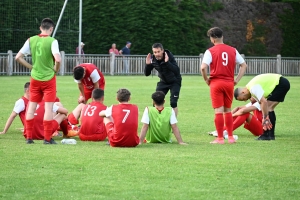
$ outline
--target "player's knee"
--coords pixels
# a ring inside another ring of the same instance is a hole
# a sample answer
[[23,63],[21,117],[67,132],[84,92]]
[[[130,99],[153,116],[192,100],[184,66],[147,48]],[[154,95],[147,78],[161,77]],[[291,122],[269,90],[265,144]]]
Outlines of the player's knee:
[[177,106],[177,101],[171,101],[170,105],[171,105],[172,108],[176,108]]

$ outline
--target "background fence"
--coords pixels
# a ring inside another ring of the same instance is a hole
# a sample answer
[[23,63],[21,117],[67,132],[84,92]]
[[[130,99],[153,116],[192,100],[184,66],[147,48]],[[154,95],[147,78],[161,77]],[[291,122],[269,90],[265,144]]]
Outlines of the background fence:
[[[124,75],[123,68],[123,62],[127,59],[129,63],[129,75],[142,75],[144,70],[146,55],[133,55],[125,57],[122,56],[94,54],[90,55],[86,54],[80,57],[75,54],[66,54],[61,51],[62,59],[61,68],[59,74],[62,75],[71,75],[74,67],[80,63],[86,62],[95,64],[104,74],[119,75]],[[278,54],[277,57],[244,57],[248,66],[246,74],[251,75],[255,75],[265,73],[278,73],[283,75],[296,76],[300,76],[300,57],[296,58],[282,57]],[[12,51],[8,51],[8,53],[0,53],[0,75],[30,75],[30,70],[15,61],[15,55]],[[180,68],[181,74],[190,75],[195,75],[200,74],[200,65],[202,61],[203,53],[198,56],[174,56]],[[28,56],[24,58],[31,63],[31,57]],[[238,64],[234,72],[237,73],[239,68]]]

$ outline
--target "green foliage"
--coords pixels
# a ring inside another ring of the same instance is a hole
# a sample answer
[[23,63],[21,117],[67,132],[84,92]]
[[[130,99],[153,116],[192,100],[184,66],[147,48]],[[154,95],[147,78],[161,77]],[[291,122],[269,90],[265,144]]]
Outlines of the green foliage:
[[[48,17],[52,18],[57,23],[64,1],[52,1],[34,0],[36,1],[28,0],[1,0],[0,5],[0,11],[2,14],[0,20],[0,33],[2,37],[0,43],[0,52],[7,52],[7,50],[11,50],[16,53],[23,45],[27,38],[40,33],[39,27],[42,19]],[[78,1],[69,1],[67,5],[55,37],[59,42],[60,51],[61,49],[69,53],[75,53],[75,49],[77,45],[78,37]]]
[[[41,199],[45,200],[78,199],[111,199],[115,200],[156,199],[160,200],[169,199],[179,200],[208,199],[248,199],[252,200],[263,199],[277,199],[298,200],[300,195],[300,176],[299,165],[300,161],[299,128],[299,95],[300,81],[299,77],[288,77],[291,83],[291,89],[288,93],[284,103],[280,103],[275,109],[277,117],[276,132],[276,141],[255,141],[253,136],[243,127],[238,128],[234,133],[240,136],[236,144],[212,145],[208,143],[213,140],[213,136],[208,136],[207,132],[214,130],[214,112],[210,105],[209,88],[199,76],[183,76],[183,83],[178,104],[179,109],[178,124],[183,140],[190,145],[184,146],[178,145],[173,135],[174,144],[144,144],[135,148],[111,148],[104,142],[82,142],[77,138],[77,145],[64,145],[60,144],[61,137],[55,137],[57,145],[43,145],[41,140],[32,145],[26,145],[21,132],[15,128],[23,127],[20,120],[16,118],[8,132],[0,137],[0,159],[1,163],[0,178],[0,199]],[[152,106],[151,95],[155,89],[158,77],[132,76],[114,77],[106,76],[105,105],[117,104],[115,96],[118,88],[126,86],[132,93],[131,102],[137,104],[139,108],[140,119],[145,106]],[[14,106],[14,101],[18,99],[23,92],[23,84],[28,81],[29,76],[16,76],[12,77],[1,77],[1,98],[0,127],[1,131]],[[57,76],[58,94],[64,106],[70,111],[77,105],[78,89],[71,76]],[[244,86],[252,77],[247,76],[241,79],[239,86]],[[233,100],[233,106],[240,106],[246,103]],[[169,93],[166,99],[166,105],[169,105]]]
[[213,2],[209,5],[211,6],[211,10],[214,11],[221,10],[225,7],[224,6],[221,2]]
[[254,23],[253,22],[254,30],[253,35],[251,40],[246,44],[241,52],[246,52],[244,53],[248,56],[268,56],[267,50],[265,45],[264,43],[264,39],[263,39],[266,35],[267,34],[267,30],[262,24]]
[[300,20],[298,20],[300,15],[300,5],[299,1],[298,3],[291,3],[293,10],[294,11],[286,10],[285,14],[281,15],[280,17],[282,24],[281,22],[281,27],[280,27],[283,33],[283,41],[284,39],[283,45],[281,51],[281,55],[284,56],[295,57],[299,57],[300,55]]
[[118,50],[122,48],[128,40],[132,42],[131,50],[133,54],[145,54],[150,52],[152,44],[156,42],[162,43],[166,49],[171,50],[174,54],[181,55],[196,55],[204,51],[206,40],[203,33],[209,28],[209,24],[203,18],[203,11],[209,9],[208,5],[200,1],[190,0],[182,1],[178,4],[174,4],[174,1],[167,0],[159,1],[152,0],[146,1],[131,0],[125,1],[113,1],[115,0],[100,1],[96,3],[92,0],[88,0],[84,2],[83,21],[84,33],[83,37],[87,44],[85,48],[86,52],[91,53],[107,53],[112,43],[116,43]]

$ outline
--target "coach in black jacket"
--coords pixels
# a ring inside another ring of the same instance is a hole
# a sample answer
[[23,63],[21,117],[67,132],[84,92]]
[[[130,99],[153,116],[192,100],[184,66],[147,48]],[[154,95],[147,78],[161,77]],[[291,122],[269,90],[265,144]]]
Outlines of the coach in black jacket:
[[153,55],[155,56],[153,56],[149,53],[147,56],[146,60],[146,64],[144,72],[145,76],[149,76],[154,67],[158,72],[158,76],[160,80],[157,84],[156,91],[163,91],[166,95],[170,89],[170,102],[171,106],[174,110],[177,117],[178,112],[177,103],[178,102],[181,85],[181,81],[182,79],[181,77],[180,70],[171,52],[167,50],[164,50],[162,44],[158,43],[156,43],[152,45]]

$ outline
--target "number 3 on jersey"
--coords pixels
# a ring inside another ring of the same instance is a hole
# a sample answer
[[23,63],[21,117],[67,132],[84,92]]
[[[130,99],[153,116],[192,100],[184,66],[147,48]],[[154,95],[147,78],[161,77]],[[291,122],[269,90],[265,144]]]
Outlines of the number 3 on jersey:
[[223,60],[222,64],[225,66],[227,66],[228,62],[228,56],[227,52],[222,52],[222,60]]
[[88,106],[84,113],[84,116],[88,115],[89,116],[93,116],[95,111],[97,107],[96,106],[92,106],[88,105]]
[[125,123],[127,118],[128,118],[129,114],[130,114],[130,110],[125,109],[121,110],[126,113],[122,121],[122,123]]

